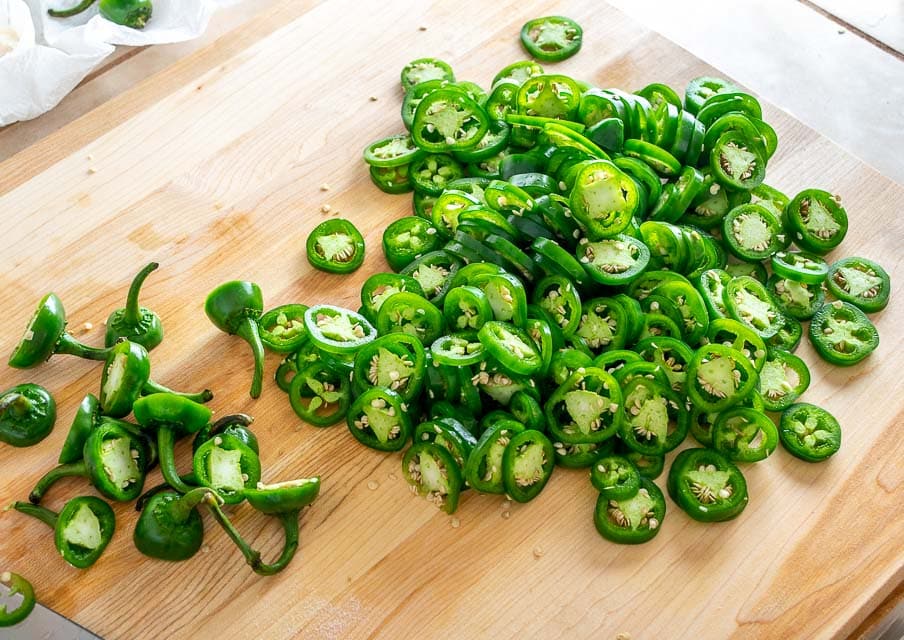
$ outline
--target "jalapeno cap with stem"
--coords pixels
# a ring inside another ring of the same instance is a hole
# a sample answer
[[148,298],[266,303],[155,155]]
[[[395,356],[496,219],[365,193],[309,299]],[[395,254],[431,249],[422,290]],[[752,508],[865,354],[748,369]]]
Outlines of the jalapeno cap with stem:
[[149,557],[170,561],[184,561],[195,555],[202,545],[204,532],[202,519],[197,507],[202,504],[222,505],[222,500],[215,490],[205,487],[198,487],[183,495],[172,491],[165,491],[154,494],[141,506],[141,514],[136,524],[133,534],[133,542],[138,550]]
[[136,29],[143,29],[152,16],[153,8],[151,0],[100,0],[99,8],[101,16],[114,23]]
[[66,315],[61,299],[53,293],[48,293],[41,300],[26,328],[22,338],[10,357],[8,363],[13,368],[26,369],[38,366],[56,353],[63,353],[93,360],[105,360],[109,350],[84,345],[65,331],[66,323]]
[[56,548],[64,560],[74,567],[82,569],[88,568],[98,560],[112,538],[115,530],[115,515],[107,503],[95,496],[81,496],[69,500],[59,513],[27,502],[17,502],[12,505],[15,510],[38,519],[53,529]]
[[262,292],[257,284],[245,281],[230,281],[215,288],[208,296],[205,302],[205,312],[214,325],[222,331],[232,335],[237,335],[247,342],[251,347],[254,358],[254,372],[250,392],[252,398],[259,397],[262,389],[264,356],[264,347],[261,340],[257,321],[263,312],[263,303]]
[[45,388],[37,384],[25,383],[13,387],[0,394],[0,441],[18,447],[31,446],[43,440],[52,431],[56,417],[56,405],[54,399]]
[[152,311],[139,305],[139,295],[141,287],[149,274],[158,268],[159,264],[155,262],[151,262],[136,275],[130,286],[125,307],[113,311],[108,318],[105,336],[105,343],[107,347],[112,347],[121,337],[141,345],[149,351],[160,344],[164,336],[162,323],[158,315]]

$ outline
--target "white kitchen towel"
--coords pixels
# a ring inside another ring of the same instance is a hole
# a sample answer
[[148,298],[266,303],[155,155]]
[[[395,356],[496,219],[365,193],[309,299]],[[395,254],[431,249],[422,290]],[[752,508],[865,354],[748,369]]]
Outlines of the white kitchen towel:
[[49,8],[65,9],[78,4],[79,0],[0,0],[0,126],[36,117],[52,108],[113,51],[115,45],[141,46],[185,41],[200,36],[207,28],[211,15],[222,6],[234,4],[237,0],[153,0],[153,14],[145,29],[137,30],[115,24],[101,17],[96,4],[80,15],[69,18],[52,18],[46,13]]

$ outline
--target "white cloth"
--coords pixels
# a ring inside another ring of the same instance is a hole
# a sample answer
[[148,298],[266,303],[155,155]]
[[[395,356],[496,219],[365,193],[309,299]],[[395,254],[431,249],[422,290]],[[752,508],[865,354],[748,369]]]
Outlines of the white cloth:
[[0,0],[0,126],[33,118],[51,109],[87,75],[114,51],[114,45],[141,46],[186,41],[204,34],[214,10],[237,0],[153,0],[153,14],[145,29],[137,30],[115,24],[99,16],[96,4],[83,13],[70,18],[52,18],[46,13],[49,8],[65,9],[78,4],[79,0]]

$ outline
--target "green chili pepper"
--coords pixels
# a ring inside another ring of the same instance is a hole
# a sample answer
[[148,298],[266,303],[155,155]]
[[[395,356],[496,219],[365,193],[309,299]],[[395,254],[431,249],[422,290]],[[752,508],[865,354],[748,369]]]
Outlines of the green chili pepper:
[[250,567],[260,575],[273,575],[285,569],[293,558],[297,550],[299,541],[299,521],[301,510],[312,503],[319,493],[320,485],[320,477],[314,477],[268,485],[258,483],[257,488],[245,490],[248,501],[253,507],[268,515],[276,517],[281,523],[284,533],[284,542],[283,549],[277,560],[272,563],[263,563],[260,552],[250,547],[216,503],[208,505],[214,517],[241,551]]
[[603,492],[599,495],[594,512],[594,523],[600,535],[610,541],[622,544],[639,544],[649,541],[659,533],[666,511],[666,504],[661,490],[648,478],[642,477],[637,491],[633,496],[622,499],[609,498]]
[[343,274],[353,272],[363,264],[365,253],[365,245],[363,237],[356,227],[348,220],[340,218],[332,218],[317,225],[308,237],[306,243],[307,258],[311,265],[320,270],[330,273]]
[[748,504],[748,495],[746,482],[740,470],[727,458],[717,451],[697,448],[683,450],[673,462],[668,475],[667,487],[670,497],[691,517],[702,522],[717,522],[731,519],[738,516]]
[[138,497],[141,493],[149,466],[150,453],[144,438],[127,423],[107,418],[103,418],[86,439],[81,460],[57,466],[45,474],[37,483],[29,496],[30,503],[38,504],[50,486],[63,477],[78,476],[86,477],[101,494],[114,501],[128,502]]
[[222,503],[216,492],[207,487],[198,487],[183,495],[172,491],[164,491],[153,495],[139,506],[141,513],[134,530],[133,539],[136,548],[143,554],[153,558],[170,561],[185,561],[195,555],[202,545],[203,539],[203,521],[197,509],[199,504],[217,505]]
[[258,454],[249,447],[238,437],[223,433],[212,437],[200,446],[193,455],[193,474],[197,484],[214,489],[226,504],[238,504],[244,499],[244,490],[257,484],[260,479],[261,469]]
[[0,575],[0,583],[9,588],[6,597],[10,599],[18,595],[23,598],[13,610],[8,609],[6,604],[0,605],[0,627],[6,627],[15,625],[27,618],[33,610],[36,604],[36,599],[32,585],[23,576],[5,570]]
[[94,348],[81,343],[65,331],[66,315],[61,300],[54,293],[49,293],[42,298],[27,327],[22,339],[9,358],[8,365],[15,368],[25,369],[37,366],[47,360],[56,353],[67,354],[93,360],[105,360],[110,349]]
[[105,343],[107,347],[111,347],[122,337],[134,343],[139,344],[149,351],[160,344],[164,336],[164,330],[159,316],[149,309],[139,306],[139,298],[140,288],[149,274],[158,268],[158,263],[152,262],[142,269],[134,278],[129,289],[126,306],[111,312],[106,324]]
[[80,496],[67,501],[59,515],[46,508],[26,502],[16,502],[13,506],[17,511],[35,517],[54,529],[56,548],[65,561],[74,567],[84,569],[94,564],[102,554],[112,538],[115,528],[115,515],[110,506],[101,499],[91,496]]
[[823,306],[813,317],[810,323],[808,335],[811,343],[819,355],[829,363],[841,366],[851,366],[858,363],[871,354],[879,346],[879,335],[876,328],[862,310],[850,303],[837,300]]
[[887,307],[890,290],[890,278],[887,272],[875,262],[864,258],[854,257],[848,257],[833,263],[827,274],[826,284],[830,293],[840,300],[852,304],[867,313],[875,313]]
[[299,349],[307,339],[307,333],[303,323],[303,316],[308,307],[302,304],[285,304],[268,311],[261,316],[258,323],[261,340],[265,347],[277,353],[290,353]]
[[251,416],[244,414],[232,414],[219,418],[215,423],[209,423],[196,433],[192,446],[193,454],[207,441],[218,435],[227,435],[237,438],[255,453],[259,454],[258,440],[249,427],[255,421]]
[[80,404],[69,430],[58,460],[59,464],[64,464],[76,462],[82,458],[84,445],[90,434],[100,421],[100,408],[98,398],[92,394],[87,394]]
[[414,492],[423,497],[445,512],[451,514],[457,509],[460,491],[463,487],[462,469],[448,449],[436,443],[429,441],[416,441],[406,452],[402,460],[403,475]]
[[360,348],[377,337],[377,330],[361,315],[350,310],[330,305],[321,304],[310,307],[304,314],[304,324],[312,343],[323,351],[339,355],[349,355],[354,353]]
[[523,46],[532,57],[545,62],[557,62],[571,57],[581,49],[582,29],[574,20],[560,16],[549,16],[528,21],[523,26],[520,33],[520,38]]
[[798,403],[790,406],[782,413],[779,434],[781,442],[787,451],[796,457],[809,462],[820,462],[835,454],[841,447],[841,428],[836,418],[823,408],[807,403]]
[[405,446],[411,436],[412,428],[406,405],[400,395],[393,391],[379,387],[374,387],[367,390],[356,399],[349,410],[346,417],[349,430],[356,439],[366,446],[383,451],[399,451]]
[[44,387],[31,383],[17,385],[0,394],[0,441],[18,447],[31,446],[43,440],[52,431],[56,417],[56,405],[54,399]]
[[264,348],[260,336],[258,321],[263,311],[263,303],[261,290],[256,284],[244,281],[231,281],[218,286],[208,296],[205,303],[205,311],[208,317],[217,328],[231,335],[237,335],[250,344],[254,358],[254,372],[250,392],[252,399],[260,396],[263,378]]
[[349,376],[332,370],[323,360],[308,364],[295,375],[288,391],[289,399],[292,407],[298,417],[317,427],[327,427],[340,421],[346,416],[351,399]]
[[152,434],[156,432],[161,471],[166,482],[180,493],[187,493],[192,488],[183,481],[177,472],[175,464],[174,444],[177,439],[198,432],[207,425],[211,416],[211,410],[203,405],[174,394],[158,393],[139,398],[133,405],[133,411],[135,418],[144,431]]

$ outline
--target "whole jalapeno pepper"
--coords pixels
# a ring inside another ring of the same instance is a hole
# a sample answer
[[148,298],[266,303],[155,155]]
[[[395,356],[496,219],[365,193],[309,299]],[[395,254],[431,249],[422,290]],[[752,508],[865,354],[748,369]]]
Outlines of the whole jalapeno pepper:
[[30,615],[36,604],[35,594],[32,585],[21,575],[4,570],[0,575],[0,583],[9,588],[5,596],[9,599],[20,595],[22,599],[15,608],[10,609],[5,605],[0,605],[0,627],[6,627],[15,625],[24,620]]
[[44,387],[31,383],[15,385],[0,395],[0,441],[18,447],[31,446],[41,441],[52,431],[56,416],[56,405],[54,399]]
[[220,497],[208,487],[198,487],[183,495],[173,491],[164,491],[153,495],[138,507],[141,512],[133,533],[133,543],[140,552],[149,557],[170,561],[184,561],[195,555],[202,545],[203,539],[203,522],[197,507],[201,504],[220,504]]
[[37,366],[47,360],[56,353],[73,355],[92,360],[105,360],[110,350],[87,346],[78,341],[65,331],[66,323],[66,315],[61,300],[54,293],[48,293],[41,300],[31,319],[21,340],[10,357],[8,363],[11,367],[25,369]]
[[121,337],[135,343],[139,344],[149,351],[160,344],[164,336],[164,330],[159,316],[152,311],[139,305],[139,295],[141,287],[149,274],[158,268],[159,263],[151,262],[136,275],[131,284],[128,292],[126,306],[111,312],[106,324],[105,345],[111,348]]
[[260,461],[257,453],[236,436],[224,434],[214,436],[201,445],[193,455],[193,474],[197,484],[214,489],[226,504],[239,504],[244,498],[244,490],[255,486],[260,479],[261,471]]
[[79,476],[86,477],[101,494],[114,501],[127,502],[137,498],[141,493],[149,465],[150,452],[143,436],[131,430],[131,425],[114,419],[104,418],[91,432],[85,441],[82,458],[78,461],[59,465],[48,472],[39,480],[29,495],[29,501],[38,505],[46,492],[55,482],[64,477]]
[[72,566],[81,569],[88,568],[98,560],[112,538],[115,530],[115,515],[110,506],[102,500],[93,496],[80,496],[67,501],[60,513],[28,502],[15,502],[13,508],[22,513],[33,516],[53,528],[56,548],[64,560]]
[[[143,29],[153,14],[153,6],[151,0],[100,0],[99,9],[101,16],[114,23],[136,29]],[[70,9],[60,10],[48,9],[49,16],[63,18],[73,16],[82,13],[94,4],[95,0],[84,0]]]
[[260,396],[263,378],[264,348],[260,336],[258,321],[263,311],[263,302],[261,290],[256,284],[245,281],[230,281],[215,288],[208,296],[205,302],[205,313],[217,328],[231,335],[237,335],[248,343],[251,347],[254,358],[254,372],[250,392],[252,399]]
[[283,527],[284,537],[283,549],[278,559],[271,563],[263,562],[260,552],[254,549],[245,541],[226,515],[216,504],[208,504],[213,516],[240,550],[251,568],[257,574],[266,576],[275,574],[286,568],[296,554],[299,542],[299,520],[301,511],[315,500],[320,491],[320,477],[313,477],[271,484],[258,483],[256,489],[247,489],[245,494],[249,504],[255,509],[278,519]]
[[133,405],[133,413],[142,430],[151,434],[156,433],[158,453],[161,471],[166,482],[180,493],[187,493],[192,487],[182,480],[176,469],[174,449],[174,445],[177,439],[198,432],[207,425],[211,416],[211,410],[203,405],[174,394],[158,393],[139,398]]

